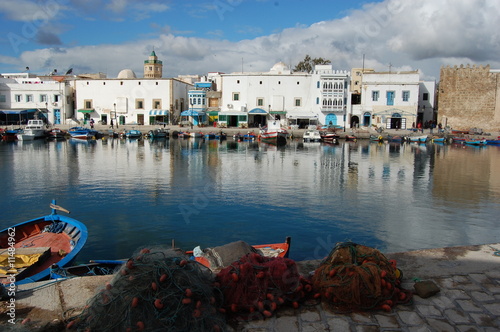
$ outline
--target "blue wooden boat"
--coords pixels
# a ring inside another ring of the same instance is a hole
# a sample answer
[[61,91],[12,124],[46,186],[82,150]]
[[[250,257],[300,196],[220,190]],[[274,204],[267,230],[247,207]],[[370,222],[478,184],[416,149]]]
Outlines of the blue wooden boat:
[[495,139],[489,140],[487,138],[486,143],[488,145],[500,145],[500,136]]
[[151,138],[155,139],[160,138],[165,138],[169,137],[169,130],[167,129],[159,128],[157,129],[151,130],[148,132],[148,136]]
[[9,284],[14,283],[18,285],[48,279],[50,275],[51,266],[55,264],[62,267],[69,266],[87,241],[88,233],[86,226],[78,220],[58,214],[57,211],[70,212],[56,204],[54,199],[50,205],[52,210],[51,214],[43,216],[20,223],[0,231],[0,268],[0,281]]
[[82,139],[89,139],[97,136],[98,132],[95,130],[83,127],[73,127],[68,130],[69,135],[73,138]]
[[437,143],[443,143],[445,142],[445,138],[443,137],[434,137],[436,138],[432,138],[432,142]]
[[468,145],[482,146],[486,145],[486,139],[467,139],[463,142]]
[[142,133],[141,131],[134,129],[132,129],[125,132],[126,139],[127,138],[132,139],[136,138],[140,138],[142,137]]
[[109,275],[113,274],[119,270],[124,263],[126,263],[126,260],[93,260],[85,264],[73,265],[65,267],[61,267],[58,265],[53,265],[51,268],[50,275],[51,279],[64,279],[68,278],[90,276],[105,275]]

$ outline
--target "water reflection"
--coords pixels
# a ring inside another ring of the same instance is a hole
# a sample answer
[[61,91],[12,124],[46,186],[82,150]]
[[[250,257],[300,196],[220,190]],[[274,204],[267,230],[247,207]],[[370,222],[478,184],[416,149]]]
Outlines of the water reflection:
[[212,246],[240,239],[253,243],[279,242],[289,235],[294,239],[291,254],[294,259],[322,258],[335,242],[349,240],[389,251],[497,242],[500,187],[500,178],[494,166],[499,164],[500,152],[498,147],[479,148],[457,145],[374,143],[368,141],[348,142],[336,145],[295,141],[280,147],[262,143],[195,139],[128,140],[111,138],[103,140],[0,143],[0,174],[4,180],[4,192],[9,193],[2,202],[4,214],[0,226],[4,227],[46,213],[48,202],[54,198],[88,225],[91,237],[80,259],[127,257],[138,246],[153,243],[169,243],[174,238],[181,247]]

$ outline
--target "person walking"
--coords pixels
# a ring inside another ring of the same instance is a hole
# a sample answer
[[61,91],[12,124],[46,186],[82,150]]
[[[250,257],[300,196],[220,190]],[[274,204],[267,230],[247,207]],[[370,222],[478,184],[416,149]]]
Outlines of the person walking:
[[110,124],[110,128],[113,129],[114,128],[114,124],[113,119],[111,119]]

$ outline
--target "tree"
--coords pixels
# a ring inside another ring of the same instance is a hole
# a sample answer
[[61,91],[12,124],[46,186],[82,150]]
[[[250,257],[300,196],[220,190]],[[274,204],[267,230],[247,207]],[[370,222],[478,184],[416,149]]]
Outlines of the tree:
[[312,59],[309,55],[306,55],[304,59],[295,66],[294,71],[299,72],[304,72],[311,73],[313,70],[315,65],[324,65],[332,63],[330,62],[332,61],[321,58],[316,58]]

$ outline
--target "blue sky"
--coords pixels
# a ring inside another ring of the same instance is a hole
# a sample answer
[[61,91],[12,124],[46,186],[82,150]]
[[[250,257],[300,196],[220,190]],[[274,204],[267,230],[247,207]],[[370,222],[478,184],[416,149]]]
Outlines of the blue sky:
[[396,70],[421,70],[423,78],[438,79],[440,65],[487,64],[499,69],[500,35],[497,26],[500,16],[500,0],[379,0],[375,1],[297,0],[191,0],[181,1],[145,0],[1,0],[0,9],[0,72],[19,72],[29,66],[32,73],[45,74],[55,69],[61,72],[73,67],[74,74],[102,72],[114,78],[121,69],[130,68],[142,77],[142,64],[153,48],[164,63],[164,77],[175,77],[182,74],[204,74],[215,71],[225,72],[240,71],[243,62],[245,71],[268,71],[277,61],[283,61],[293,68],[306,54],[331,60],[334,68],[345,70],[362,65],[362,59],[365,54],[365,66],[384,71],[390,65]]

